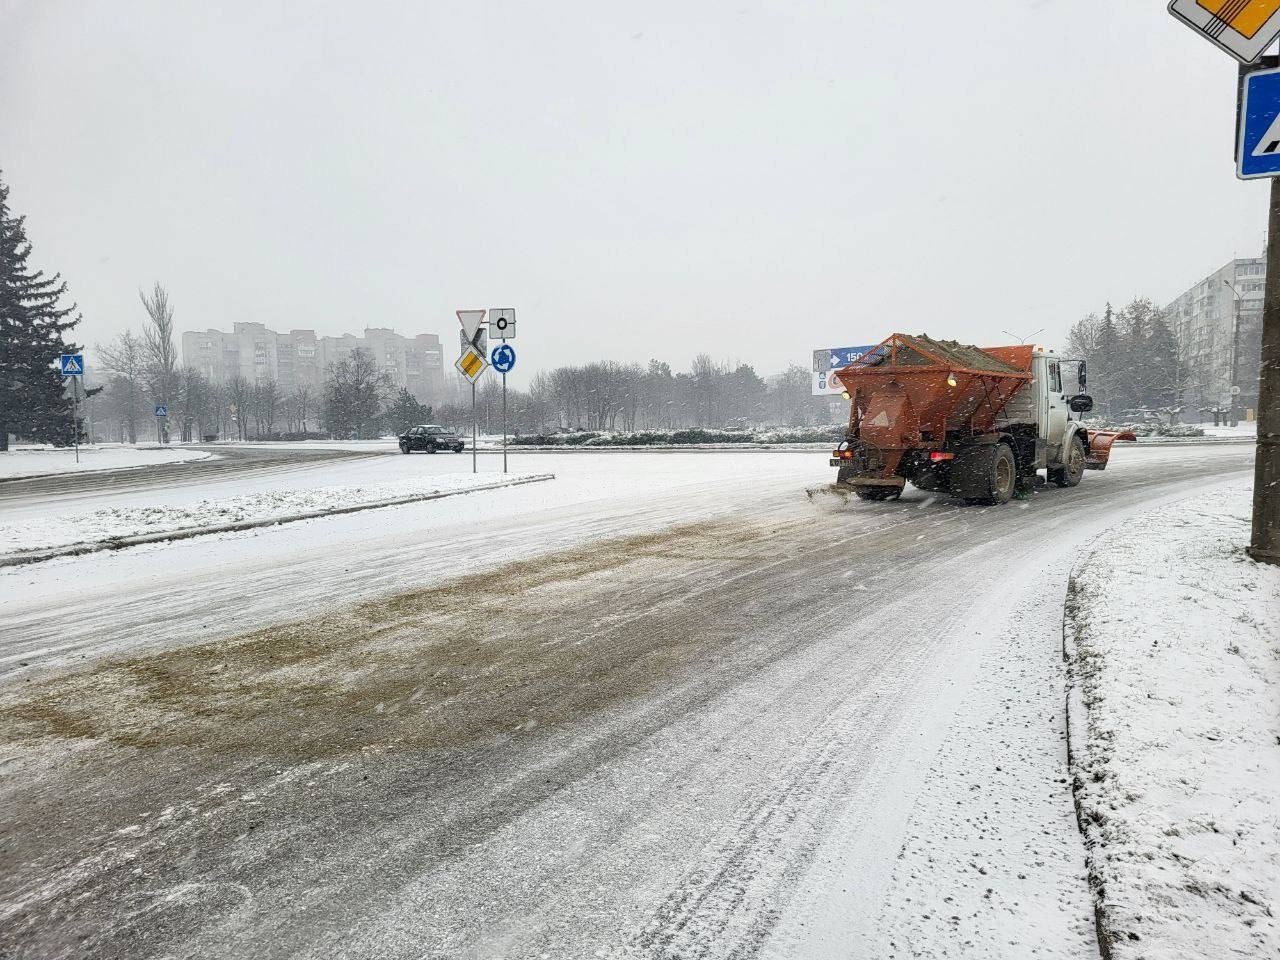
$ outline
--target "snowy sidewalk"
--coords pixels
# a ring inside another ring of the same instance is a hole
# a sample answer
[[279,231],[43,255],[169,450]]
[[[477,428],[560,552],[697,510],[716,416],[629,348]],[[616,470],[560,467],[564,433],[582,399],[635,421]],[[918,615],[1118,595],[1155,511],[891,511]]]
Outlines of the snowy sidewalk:
[[188,461],[209,459],[213,455],[207,451],[181,446],[99,444],[80,447],[78,464],[75,449],[71,447],[23,446],[13,448],[0,454],[0,480],[76,472],[92,472],[117,469],[132,469]]
[[400,505],[551,479],[553,474],[449,474],[382,483],[271,491],[217,499],[204,499],[189,505],[111,507],[26,521],[0,522],[0,565],[143,543],[209,533],[221,533],[363,510]]
[[1177,503],[1110,531],[1078,565],[1071,582],[1065,623],[1074,779],[1102,932],[1112,957],[1153,960],[1280,956],[1280,701],[1280,571],[1247,558],[1249,491],[1238,487]]

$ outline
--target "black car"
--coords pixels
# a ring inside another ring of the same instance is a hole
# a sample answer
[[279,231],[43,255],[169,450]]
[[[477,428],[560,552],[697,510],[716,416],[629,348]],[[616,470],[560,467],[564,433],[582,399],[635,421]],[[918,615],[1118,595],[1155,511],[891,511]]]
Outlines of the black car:
[[442,426],[433,424],[414,426],[399,436],[399,446],[402,453],[408,454],[414,451],[423,451],[430,453],[446,450],[461,453],[465,446],[463,438]]

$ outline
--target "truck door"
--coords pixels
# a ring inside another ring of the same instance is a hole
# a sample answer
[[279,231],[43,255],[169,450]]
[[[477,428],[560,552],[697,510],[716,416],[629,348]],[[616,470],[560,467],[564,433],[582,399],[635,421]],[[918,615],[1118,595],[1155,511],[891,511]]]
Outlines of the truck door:
[[1044,383],[1044,415],[1041,426],[1042,435],[1046,441],[1049,462],[1053,464],[1060,463],[1062,456],[1062,442],[1066,431],[1069,414],[1066,394],[1063,387],[1061,366],[1057,359],[1045,358]]

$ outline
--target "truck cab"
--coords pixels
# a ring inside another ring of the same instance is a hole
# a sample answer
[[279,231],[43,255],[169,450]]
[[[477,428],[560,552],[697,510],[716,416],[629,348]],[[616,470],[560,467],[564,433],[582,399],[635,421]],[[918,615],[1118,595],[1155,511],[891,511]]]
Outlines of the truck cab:
[[[1034,446],[1030,452],[1030,460],[1023,464],[1025,469],[1049,471],[1049,479],[1063,486],[1073,486],[1078,483],[1088,461],[1088,436],[1082,432],[1082,417],[1093,408],[1092,400],[1085,392],[1087,374],[1085,361],[1060,357],[1054,351],[1033,348],[1030,354],[1030,370],[1032,378],[1014,393],[995,422],[996,428],[1011,432],[1012,436],[1026,437],[1028,427],[1034,426]],[[1000,347],[991,352],[1003,352]]]

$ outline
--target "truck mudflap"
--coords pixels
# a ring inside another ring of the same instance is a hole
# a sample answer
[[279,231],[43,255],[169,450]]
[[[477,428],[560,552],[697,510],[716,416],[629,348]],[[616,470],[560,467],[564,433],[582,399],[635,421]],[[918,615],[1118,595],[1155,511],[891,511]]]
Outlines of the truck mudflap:
[[1129,431],[1118,431],[1086,430],[1087,454],[1085,468],[1092,470],[1104,470],[1108,463],[1113,443],[1117,441],[1137,441],[1136,435]]

